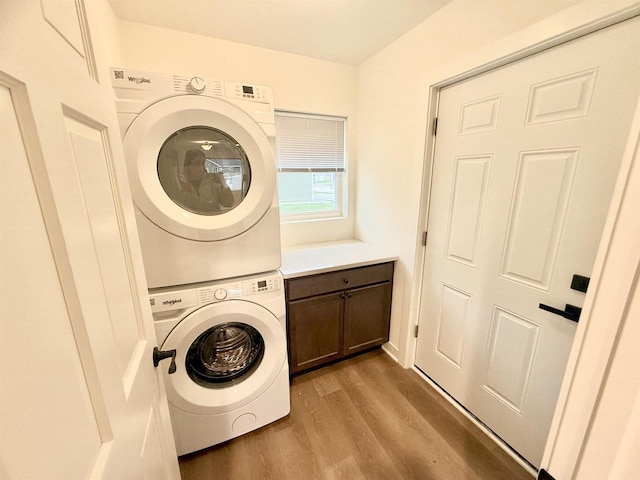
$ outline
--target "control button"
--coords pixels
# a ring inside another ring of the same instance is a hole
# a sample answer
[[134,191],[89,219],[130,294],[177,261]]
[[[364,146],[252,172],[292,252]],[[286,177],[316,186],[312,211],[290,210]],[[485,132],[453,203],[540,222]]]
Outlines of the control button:
[[224,300],[227,296],[227,291],[224,289],[220,288],[215,291],[214,296],[217,300]]

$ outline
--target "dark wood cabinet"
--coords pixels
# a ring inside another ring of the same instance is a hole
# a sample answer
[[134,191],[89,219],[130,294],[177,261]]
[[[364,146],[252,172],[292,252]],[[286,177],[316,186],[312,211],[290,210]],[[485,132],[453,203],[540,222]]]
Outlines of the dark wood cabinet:
[[380,345],[388,341],[392,291],[393,270],[394,266],[393,261],[387,263],[289,279],[285,281],[287,301],[288,338],[290,369],[292,375]]
[[344,332],[343,355],[350,355],[387,342],[389,337],[389,327],[391,303],[391,282],[361,288],[347,292],[344,304]]
[[290,359],[290,372],[293,373],[315,367],[342,357],[343,329],[343,300],[341,294],[328,294],[309,298],[289,303],[287,316],[288,322],[288,340]]

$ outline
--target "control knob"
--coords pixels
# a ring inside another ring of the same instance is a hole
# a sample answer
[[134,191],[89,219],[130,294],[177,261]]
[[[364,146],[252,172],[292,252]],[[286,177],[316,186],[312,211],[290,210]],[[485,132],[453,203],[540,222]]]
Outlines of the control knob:
[[192,90],[197,93],[201,93],[204,92],[206,86],[204,81],[202,78],[198,77],[194,77],[189,81],[189,85]]

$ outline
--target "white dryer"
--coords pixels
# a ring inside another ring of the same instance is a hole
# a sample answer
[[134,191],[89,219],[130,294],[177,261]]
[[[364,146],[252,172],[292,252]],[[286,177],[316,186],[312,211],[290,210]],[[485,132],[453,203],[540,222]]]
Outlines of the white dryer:
[[279,214],[276,183],[274,110],[271,91],[268,87],[207,79],[112,68],[111,72],[129,177],[149,288],[187,284],[276,270],[281,264]]
[[282,275],[277,272],[251,276],[226,282],[211,282],[180,289],[164,288],[150,291],[150,298],[160,350],[164,352],[175,350],[175,368],[169,368],[166,362],[160,363],[163,372],[178,455],[182,455],[214,445],[256,429],[287,415],[290,410],[288,363],[287,359],[285,305]]

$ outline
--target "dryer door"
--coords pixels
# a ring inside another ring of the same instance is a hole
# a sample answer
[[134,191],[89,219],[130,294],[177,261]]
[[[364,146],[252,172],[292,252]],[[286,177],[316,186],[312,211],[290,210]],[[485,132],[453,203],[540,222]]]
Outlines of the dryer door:
[[176,349],[176,372],[170,375],[164,371],[168,401],[182,410],[196,414],[215,414],[231,411],[249,403],[263,394],[273,383],[286,363],[286,338],[283,326],[273,314],[260,305],[242,300],[232,300],[224,302],[207,305],[189,314],[172,330],[162,345],[162,350]]
[[236,236],[251,228],[265,213],[273,201],[276,185],[275,159],[269,140],[261,128],[246,113],[224,100],[205,96],[183,95],[164,99],[146,108],[132,123],[125,135],[124,146],[133,198],[137,206],[145,216],[165,231],[187,239],[205,241],[222,240]]

